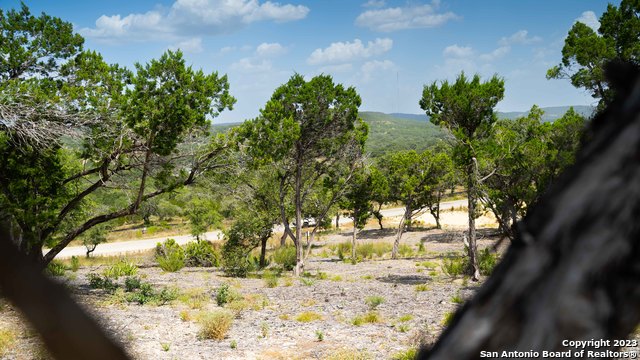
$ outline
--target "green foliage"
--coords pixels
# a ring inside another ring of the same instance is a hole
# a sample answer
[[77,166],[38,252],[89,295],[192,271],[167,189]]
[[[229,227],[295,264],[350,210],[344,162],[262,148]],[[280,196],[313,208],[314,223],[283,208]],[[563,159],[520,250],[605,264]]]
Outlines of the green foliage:
[[371,310],[375,310],[378,306],[385,302],[385,301],[384,297],[375,295],[377,296],[368,296],[365,300],[365,302]]
[[155,257],[158,264],[162,270],[169,272],[175,272],[181,269],[185,266],[185,255],[183,249],[176,243],[174,239],[168,239],[162,244],[158,243],[156,246],[156,253]]
[[416,285],[414,289],[415,289],[416,292],[423,292],[431,290],[429,285],[425,283],[426,284],[420,284]]
[[122,276],[132,276],[137,274],[138,268],[134,263],[121,259],[103,271],[103,275],[108,278],[116,280]]
[[225,309],[221,309],[203,314],[199,319],[200,328],[199,337],[204,339],[223,340],[231,327],[234,316],[231,311]]
[[66,268],[64,264],[62,262],[58,261],[53,261],[48,264],[46,271],[46,273],[52,276],[63,276],[65,272]]
[[[158,306],[164,305],[177,299],[179,295],[176,288],[163,287],[160,291],[156,291],[150,283],[141,282],[138,284],[130,284],[131,290],[127,290],[125,297],[126,301],[142,305],[151,304]],[[132,285],[140,285],[137,287],[131,286]]]
[[214,267],[219,266],[220,260],[220,255],[218,251],[216,251],[211,243],[205,240],[197,240],[197,241],[188,243],[184,247],[185,265],[189,267]]
[[113,293],[118,287],[117,283],[116,283],[110,278],[106,276],[102,276],[94,273],[88,273],[87,277],[89,281],[89,286],[94,289],[103,289],[109,293]]
[[140,288],[142,283],[139,277],[132,277],[130,276],[125,278],[125,283],[124,281],[125,287],[125,291],[130,292]]
[[450,312],[446,312],[441,322],[442,325],[446,327],[447,326],[450,324],[456,314],[455,311],[448,311]]
[[611,60],[627,61],[638,65],[640,57],[640,4],[633,0],[622,0],[619,6],[609,4],[599,20],[600,27],[596,31],[580,21],[574,23],[567,36],[562,51],[562,60],[560,64],[548,70],[546,78],[569,78],[574,87],[583,88],[591,93],[594,98],[600,99],[599,108],[601,109],[613,100],[613,91],[610,87],[605,75],[605,65]]
[[324,340],[324,335],[323,331],[319,330],[316,330],[315,332],[317,340],[321,342],[322,341]]
[[497,263],[498,259],[498,255],[494,252],[492,252],[489,248],[485,248],[478,253],[479,257],[478,261],[481,274],[488,276],[492,273],[494,268]]
[[236,301],[242,299],[242,295],[233,288],[227,283],[223,283],[217,288],[216,293],[216,302],[218,306],[222,306],[228,303]]
[[352,324],[356,326],[360,326],[364,324],[368,324],[379,323],[383,321],[381,316],[378,312],[374,311],[370,311],[365,314],[356,316],[352,321]]
[[249,260],[243,247],[230,245],[228,240],[228,242],[224,244],[222,252],[222,269],[226,275],[234,277],[246,277],[249,272],[255,270],[253,263]]
[[277,264],[281,265],[285,271],[290,271],[295,267],[296,261],[296,251],[295,247],[291,246],[284,246],[286,247],[281,247],[275,250],[272,256],[272,261]]
[[72,272],[76,272],[79,270],[80,266],[80,262],[78,258],[79,257],[73,256],[71,258],[71,268]]
[[419,351],[415,348],[411,348],[404,351],[402,351],[397,353],[393,355],[392,359],[395,360],[412,360],[416,359],[418,352]]
[[232,340],[230,343],[230,348],[232,349],[236,349],[237,347],[237,342],[236,340]]
[[265,271],[263,275],[263,278],[265,282],[265,285],[270,288],[273,288],[278,286],[279,275],[277,272],[269,271]]
[[187,205],[184,213],[189,221],[191,229],[191,234],[196,237],[197,240],[200,240],[200,236],[206,232],[213,225],[219,225],[222,219],[222,217],[218,211],[218,204],[207,199],[193,198]]
[[441,266],[443,272],[447,275],[454,277],[460,276],[460,275],[464,274],[469,265],[468,258],[462,255],[454,254],[450,254],[449,256],[443,259]]

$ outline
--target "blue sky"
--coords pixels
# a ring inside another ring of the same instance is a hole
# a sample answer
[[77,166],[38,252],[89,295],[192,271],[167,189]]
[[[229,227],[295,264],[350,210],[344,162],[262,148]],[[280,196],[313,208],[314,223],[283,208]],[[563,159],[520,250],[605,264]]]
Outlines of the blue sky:
[[[145,62],[158,57],[168,49],[182,48],[188,62],[195,67],[228,75],[232,94],[238,99],[234,111],[222,113],[215,122],[233,122],[255,117],[276,88],[296,72],[309,77],[322,73],[333,75],[335,81],[355,87],[363,99],[361,111],[421,113],[418,103],[424,84],[443,79],[452,79],[463,70],[469,74],[478,73],[486,79],[496,73],[505,79],[505,98],[497,105],[500,111],[521,111],[533,106],[592,105],[597,102],[583,91],[573,88],[567,80],[545,80],[546,70],[560,61],[562,45],[569,28],[578,19],[593,27],[598,27],[597,20],[606,8],[607,1],[575,0],[552,1],[468,0],[395,1],[389,0],[276,0],[110,0],[106,1],[24,0],[34,13],[44,12],[73,23],[76,30],[86,38],[85,47],[101,52],[107,61],[132,67],[135,62]],[[0,0],[2,9],[18,8],[19,0]]]

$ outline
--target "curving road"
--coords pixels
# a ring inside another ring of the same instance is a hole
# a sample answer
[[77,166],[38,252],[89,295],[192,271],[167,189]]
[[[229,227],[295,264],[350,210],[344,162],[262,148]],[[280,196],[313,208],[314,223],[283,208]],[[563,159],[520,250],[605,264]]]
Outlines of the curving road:
[[[128,241],[117,242],[102,244],[98,245],[92,255],[95,256],[113,256],[145,251],[155,248],[156,244],[172,237],[178,244],[183,245],[196,239],[190,235],[179,235],[177,236],[171,236]],[[59,259],[69,258],[73,256],[83,257],[86,253],[86,248],[83,246],[68,246],[55,257]],[[441,205],[441,210],[447,210],[453,208],[467,205],[467,199],[444,202]],[[402,216],[404,212],[404,208],[393,208],[389,209],[385,209],[381,211],[384,216],[388,218]],[[213,241],[222,239],[223,233],[219,230],[204,233],[203,238]],[[351,223],[351,218],[341,217],[340,222],[341,225]],[[275,231],[282,231],[282,226],[276,226]]]

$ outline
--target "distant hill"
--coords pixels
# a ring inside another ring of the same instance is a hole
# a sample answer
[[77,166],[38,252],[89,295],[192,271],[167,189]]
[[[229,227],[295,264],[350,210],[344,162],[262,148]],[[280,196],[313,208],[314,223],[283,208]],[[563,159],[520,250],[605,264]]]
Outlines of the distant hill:
[[445,133],[437,126],[426,121],[426,116],[422,119],[413,118],[412,116],[418,117],[421,115],[403,114],[387,114],[376,112],[360,112],[360,116],[369,126],[369,134],[365,150],[374,157],[401,150],[414,150],[421,151],[433,145],[445,137]]
[[[556,107],[545,107],[541,108],[544,112],[542,119],[543,122],[548,122],[553,121],[563,116],[568,111],[571,106],[558,106]],[[392,113],[388,115],[398,118],[420,121],[428,121],[429,118],[424,114]],[[596,107],[579,105],[572,106],[576,112],[588,118],[593,114]],[[516,112],[497,112],[497,116],[500,118],[515,119],[527,115],[529,111],[518,111]]]

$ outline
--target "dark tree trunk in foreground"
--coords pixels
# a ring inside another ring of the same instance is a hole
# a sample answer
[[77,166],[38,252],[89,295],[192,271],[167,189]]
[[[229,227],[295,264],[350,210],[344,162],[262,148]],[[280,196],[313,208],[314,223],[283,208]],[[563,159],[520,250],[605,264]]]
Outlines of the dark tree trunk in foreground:
[[[623,339],[634,329],[640,318],[640,84],[637,80],[638,69],[629,67],[617,69],[616,77],[631,83],[617,87],[621,97],[593,121],[588,135],[591,139],[580,151],[575,165],[561,176],[520,224],[514,241],[501,262],[475,296],[461,309],[430,351],[424,350],[419,354],[419,359],[478,359],[483,351],[539,351],[541,359],[543,351],[572,351],[572,357],[580,357],[574,352],[580,349],[562,346],[562,340]],[[617,349],[612,345],[598,349],[587,344],[585,350],[604,351]],[[589,358],[610,358],[612,355],[601,355]]]

